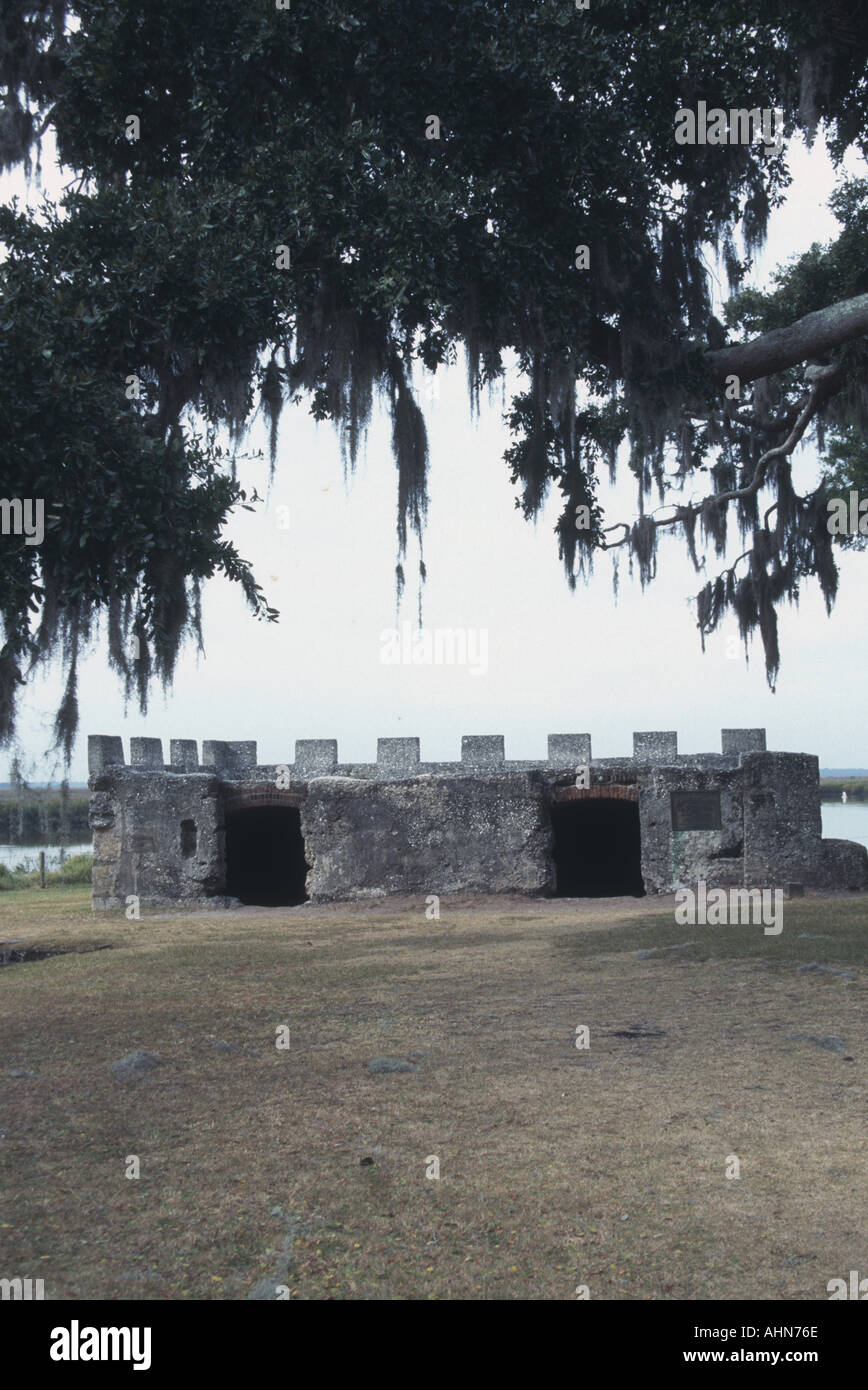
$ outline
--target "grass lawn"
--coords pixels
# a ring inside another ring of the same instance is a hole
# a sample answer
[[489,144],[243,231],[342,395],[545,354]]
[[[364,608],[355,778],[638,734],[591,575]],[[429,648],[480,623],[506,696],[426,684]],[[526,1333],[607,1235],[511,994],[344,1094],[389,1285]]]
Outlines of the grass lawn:
[[[91,913],[87,886],[0,893],[0,940],[44,948],[112,943],[113,949],[0,967],[0,1277],[43,1277],[47,1298],[244,1299],[259,1280],[277,1277],[295,1298],[572,1298],[583,1283],[593,1299],[826,1298],[829,1279],[868,1271],[866,1124],[868,898],[812,897],[785,903],[783,933],[767,938],[760,927],[676,926],[672,898],[600,902],[443,898],[440,921],[426,920],[424,900],[184,915]],[[109,1073],[110,1065],[139,1047],[159,1056],[161,1066],[126,1084]],[[370,1074],[367,1063],[378,1056],[412,1061],[414,1073]],[[642,959],[635,952],[690,941],[700,944]],[[289,1050],[274,1045],[279,1026],[290,1028]],[[590,1028],[589,1050],[575,1047],[580,1025]],[[130,1155],[140,1159],[140,1178],[125,1177]],[[730,1155],[740,1160],[740,1178],[726,1178]],[[425,1177],[433,1155],[440,1160],[440,1180]],[[811,962],[847,973],[797,968]]]

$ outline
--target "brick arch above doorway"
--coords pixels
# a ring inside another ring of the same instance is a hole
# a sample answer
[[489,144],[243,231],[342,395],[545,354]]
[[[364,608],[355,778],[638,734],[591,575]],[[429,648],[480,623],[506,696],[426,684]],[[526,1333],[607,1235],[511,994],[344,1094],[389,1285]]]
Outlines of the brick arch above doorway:
[[601,799],[639,802],[639,789],[637,784],[605,784],[588,788],[579,788],[575,786],[569,786],[556,789],[551,800],[558,804],[584,800],[594,800]]
[[305,794],[295,789],[282,790],[268,784],[256,784],[246,787],[234,786],[223,791],[221,799],[225,811],[230,812],[261,807],[278,807],[299,808],[305,800]]

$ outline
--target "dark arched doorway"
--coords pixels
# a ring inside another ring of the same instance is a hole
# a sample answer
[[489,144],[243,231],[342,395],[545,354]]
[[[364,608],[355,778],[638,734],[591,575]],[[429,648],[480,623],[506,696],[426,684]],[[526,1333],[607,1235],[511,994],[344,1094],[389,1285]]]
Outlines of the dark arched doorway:
[[226,893],[246,904],[271,906],[300,904],[307,900],[305,881],[307,871],[299,810],[293,807],[279,806],[256,806],[227,811],[225,823],[226,843]]
[[645,896],[641,870],[641,841],[638,803],[633,800],[597,798],[554,803],[551,809],[556,877],[555,896],[576,897],[617,896]]

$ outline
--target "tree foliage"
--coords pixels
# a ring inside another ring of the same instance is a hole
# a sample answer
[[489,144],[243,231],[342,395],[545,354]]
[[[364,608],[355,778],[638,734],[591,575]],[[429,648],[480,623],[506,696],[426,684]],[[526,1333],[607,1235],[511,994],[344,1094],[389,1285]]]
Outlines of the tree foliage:
[[[112,663],[144,703],[151,674],[168,680],[184,632],[197,632],[200,582],[219,569],[240,582],[257,615],[275,617],[246,564],[220,534],[234,505],[248,505],[216,432],[225,426],[235,447],[259,404],[272,424],[272,467],[282,405],[305,398],[317,418],[334,420],[353,468],[376,395],[390,408],[398,476],[398,577],[411,530],[422,538],[427,503],[425,423],[410,382],[414,362],[431,371],[464,350],[472,404],[514,356],[527,382],[508,412],[514,438],[506,458],[525,515],[535,515],[554,486],[563,498],[557,542],[571,584],[600,549],[626,546],[644,584],[654,578],[659,529],[675,525],[699,567],[707,547],[723,555],[730,511],[748,545],[742,561],[699,595],[698,622],[705,633],[733,608],[746,635],[760,631],[771,680],[778,668],[775,608],[814,575],[831,603],[837,577],[820,494],[797,498],[788,461],[797,440],[819,424],[839,464],[864,436],[864,337],[851,337],[814,365],[827,373],[813,382],[797,364],[745,384],[737,403],[727,401],[714,356],[707,248],[721,251],[733,296],[725,320],[734,345],[864,291],[866,186],[853,180],[839,191],[840,240],[801,259],[767,295],[742,289],[750,261],[789,182],[784,154],[757,144],[677,145],[672,133],[679,107],[782,108],[786,134],[825,124],[835,157],[866,143],[866,4],[804,5],[593,0],[587,12],[560,0],[296,1],[285,11],[269,0],[115,0],[9,0],[0,29],[0,79],[5,95],[0,161],[26,160],[48,124],[71,180],[59,207],[3,211],[0,231],[8,256],[0,268],[0,406],[7,496],[45,497],[49,516],[43,545],[1,544],[0,740],[12,735],[16,690],[27,669],[61,651],[68,677],[57,733],[68,751],[74,734],[76,655],[106,613]],[[601,465],[612,470],[625,440],[641,510],[634,522],[608,527],[596,494]],[[660,519],[645,504],[697,479],[705,496]],[[588,507],[590,525],[576,529],[578,506]]]

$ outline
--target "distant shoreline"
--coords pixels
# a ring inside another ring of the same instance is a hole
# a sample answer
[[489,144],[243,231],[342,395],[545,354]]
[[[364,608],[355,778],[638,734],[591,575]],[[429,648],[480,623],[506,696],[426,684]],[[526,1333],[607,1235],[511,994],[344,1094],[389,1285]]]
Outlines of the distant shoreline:
[[821,775],[820,782],[821,797],[822,801],[842,800],[842,793],[846,793],[848,800],[852,799],[862,801],[868,798],[868,775],[839,776]]

